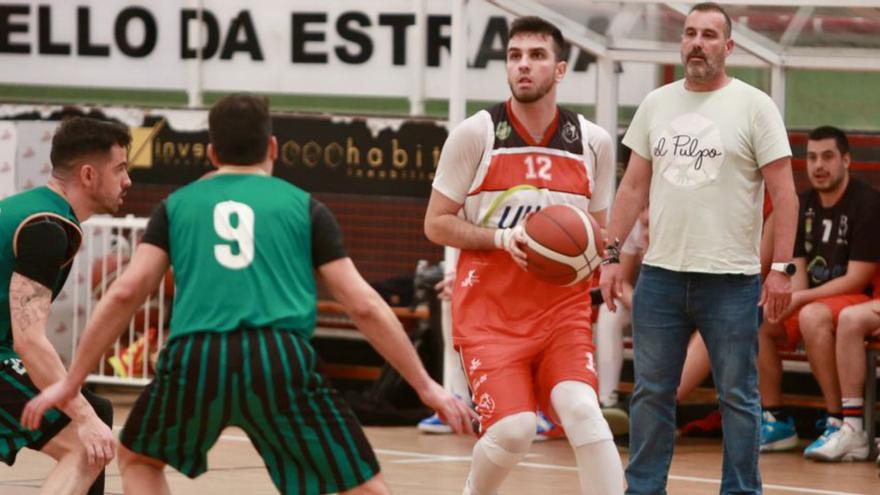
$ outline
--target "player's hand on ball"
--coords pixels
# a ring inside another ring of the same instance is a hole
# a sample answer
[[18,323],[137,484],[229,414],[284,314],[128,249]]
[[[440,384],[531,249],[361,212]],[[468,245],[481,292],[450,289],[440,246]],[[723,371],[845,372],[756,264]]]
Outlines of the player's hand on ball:
[[419,395],[423,403],[435,411],[443,422],[450,426],[457,434],[474,434],[473,424],[478,418],[477,414],[461,400],[446,390],[436,382],[431,381],[430,385],[424,392],[420,392]]
[[61,380],[44,389],[40,394],[28,401],[24,409],[20,420],[22,425],[31,430],[35,430],[39,428],[41,420],[46,412],[53,407],[61,409],[66,407],[69,402],[79,394],[79,389],[65,380]]
[[526,269],[527,265],[527,257],[521,246],[526,244],[525,228],[522,223],[512,228],[499,229],[496,233],[495,238],[495,243],[497,248],[506,250],[510,254],[513,259],[521,268]]
[[115,457],[116,451],[116,443],[111,429],[104,423],[100,419],[94,412],[83,421],[78,422],[76,427],[78,435],[85,448],[87,455],[90,464],[98,464],[102,466],[107,465]]

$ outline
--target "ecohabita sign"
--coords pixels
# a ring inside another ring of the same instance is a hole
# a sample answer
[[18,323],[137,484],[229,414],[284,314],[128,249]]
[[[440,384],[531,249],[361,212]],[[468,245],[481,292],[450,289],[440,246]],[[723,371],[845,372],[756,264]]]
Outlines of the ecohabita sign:
[[[0,72],[0,83],[183,90],[188,87],[200,47],[203,55],[201,87],[215,91],[244,90],[284,93],[407,97],[412,91],[415,48],[422,40],[424,48],[422,60],[426,70],[425,97],[448,98],[450,31],[449,0],[426,0],[425,31],[417,31],[412,0],[363,1],[359,0],[263,0],[259,2],[228,0],[205,0],[201,17],[193,2],[149,2],[82,0],[75,2],[4,2],[0,7],[0,65],[16,69]],[[501,98],[506,94],[504,63],[509,16],[483,1],[467,3],[468,97],[489,100]],[[563,102],[591,103],[594,97],[595,71],[592,56],[575,47],[568,47],[566,55],[571,71],[559,90]],[[637,104],[655,84],[654,70],[648,64],[623,64],[620,93],[623,104]],[[598,18],[584,21],[604,22]]]
[[[311,117],[287,115],[273,115],[273,129],[279,148],[273,174],[312,192],[413,197],[428,198],[441,148],[448,132],[445,127],[433,121],[417,120]],[[139,184],[163,184],[184,185],[197,179],[213,169],[207,157],[208,134],[207,129],[187,132],[178,130],[158,116],[151,116],[139,127],[131,129],[134,139],[129,156],[132,180]]]

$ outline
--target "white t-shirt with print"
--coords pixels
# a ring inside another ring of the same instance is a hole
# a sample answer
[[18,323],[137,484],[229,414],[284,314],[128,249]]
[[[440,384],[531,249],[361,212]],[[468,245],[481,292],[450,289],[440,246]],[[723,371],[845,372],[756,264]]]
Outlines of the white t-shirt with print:
[[620,249],[621,253],[636,256],[644,256],[648,243],[647,232],[644,225],[641,221],[637,220],[629,234]]
[[693,92],[685,89],[683,79],[652,91],[639,107],[622,142],[634,152],[652,162],[649,208],[649,234],[651,241],[644,260],[646,264],[671,270],[692,272],[756,274],[760,272],[759,250],[762,225],[763,179],[760,167],[792,154],[783,120],[773,101],[763,92],[736,79],[732,79],[725,87],[711,92]]

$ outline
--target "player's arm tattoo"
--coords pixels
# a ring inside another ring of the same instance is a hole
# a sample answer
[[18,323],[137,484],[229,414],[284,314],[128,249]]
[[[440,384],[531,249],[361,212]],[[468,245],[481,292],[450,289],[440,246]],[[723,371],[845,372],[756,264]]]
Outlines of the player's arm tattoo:
[[14,272],[10,284],[9,293],[10,315],[13,328],[22,331],[28,331],[32,327],[43,323],[48,319],[51,301],[51,291],[45,286]]

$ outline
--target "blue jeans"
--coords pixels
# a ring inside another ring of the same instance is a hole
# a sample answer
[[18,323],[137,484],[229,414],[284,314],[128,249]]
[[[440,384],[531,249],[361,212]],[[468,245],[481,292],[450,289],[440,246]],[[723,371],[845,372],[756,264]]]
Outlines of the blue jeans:
[[642,268],[633,297],[633,338],[635,387],[631,402],[629,462],[626,472],[628,494],[665,494],[674,441],[675,427],[676,390],[679,385],[688,342],[694,330],[698,328],[708,348],[715,387],[718,391],[723,427],[723,465],[720,494],[762,494],[758,463],[760,432],[760,404],[756,363],[757,354],[758,306],[760,287],[759,276],[678,272],[646,265]]

